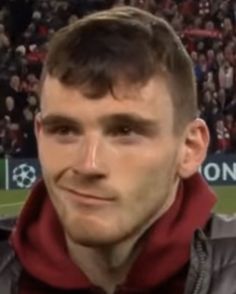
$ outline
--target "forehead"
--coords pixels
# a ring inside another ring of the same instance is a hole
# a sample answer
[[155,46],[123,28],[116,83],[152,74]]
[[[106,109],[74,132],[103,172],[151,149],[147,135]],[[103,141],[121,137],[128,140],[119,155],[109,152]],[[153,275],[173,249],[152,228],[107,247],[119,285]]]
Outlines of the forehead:
[[87,118],[91,114],[93,117],[101,115],[105,115],[111,113],[119,113],[121,112],[126,113],[131,111],[140,114],[154,118],[164,116],[166,120],[173,116],[173,106],[167,83],[163,77],[156,77],[151,80],[144,86],[135,86],[119,85],[115,91],[115,97],[110,93],[103,97],[98,99],[86,98],[78,88],[66,86],[58,81],[57,79],[49,76],[46,76],[42,89],[41,98],[41,110],[43,115],[47,115],[57,113],[62,114],[66,114],[77,117],[77,115],[82,116],[86,114]]

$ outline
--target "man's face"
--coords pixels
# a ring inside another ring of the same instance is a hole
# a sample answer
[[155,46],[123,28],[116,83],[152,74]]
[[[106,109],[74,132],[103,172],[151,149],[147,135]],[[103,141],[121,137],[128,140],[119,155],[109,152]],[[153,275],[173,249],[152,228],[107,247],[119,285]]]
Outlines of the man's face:
[[134,235],[159,215],[173,195],[173,189],[177,181],[178,155],[182,142],[173,132],[173,109],[171,99],[164,79],[156,78],[152,80],[144,87],[120,87],[116,92],[118,100],[109,94],[101,99],[93,100],[84,97],[78,89],[65,86],[53,78],[47,76],[42,90],[41,105],[41,114],[37,117],[35,126],[38,144],[39,154],[44,179],[52,202],[57,212],[66,234],[75,242],[90,246],[114,244]]

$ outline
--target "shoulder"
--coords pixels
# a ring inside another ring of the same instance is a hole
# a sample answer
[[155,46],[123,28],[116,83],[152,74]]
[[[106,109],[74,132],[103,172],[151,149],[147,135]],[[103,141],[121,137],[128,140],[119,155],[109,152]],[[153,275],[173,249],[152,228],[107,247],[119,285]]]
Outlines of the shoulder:
[[208,224],[208,230],[207,234],[212,240],[226,238],[236,238],[236,214],[227,215],[225,214],[212,214],[212,216]]
[[16,222],[16,218],[14,217],[10,218],[0,218],[0,242],[5,240],[8,239],[9,236]]
[[3,218],[1,219],[0,220],[0,253],[1,251],[0,258],[0,271],[1,269],[5,259],[14,254],[14,252],[9,243],[9,237],[16,221],[16,219],[14,218]]
[[236,294],[236,216],[232,215],[233,216],[226,215],[212,214],[204,230],[199,229],[195,232],[192,244],[190,264],[185,293],[193,293],[195,288],[202,289],[198,293],[207,294],[220,294],[224,293],[231,294]]
[[0,219],[0,293],[12,293],[11,289],[15,288],[18,282],[19,277],[21,270],[21,266],[15,255],[15,253],[8,241],[9,237],[16,220],[15,218],[10,218],[6,219]]
[[213,293],[217,294],[226,293],[230,294],[236,293],[236,215],[229,215],[213,214],[210,220],[209,225],[209,230],[207,234],[207,238],[211,249],[210,252],[211,258],[211,278],[210,289],[209,293]]
[[14,251],[10,245],[9,241],[9,237],[16,221],[16,219],[14,218],[4,218],[0,219],[0,275],[3,272],[11,260],[13,260],[15,255]]
[[206,235],[209,243],[212,249],[213,261],[212,266],[213,264],[213,271],[217,271],[227,266],[228,268],[235,264],[235,274],[236,272],[236,214],[234,215],[213,214],[208,224],[208,227],[206,231]]

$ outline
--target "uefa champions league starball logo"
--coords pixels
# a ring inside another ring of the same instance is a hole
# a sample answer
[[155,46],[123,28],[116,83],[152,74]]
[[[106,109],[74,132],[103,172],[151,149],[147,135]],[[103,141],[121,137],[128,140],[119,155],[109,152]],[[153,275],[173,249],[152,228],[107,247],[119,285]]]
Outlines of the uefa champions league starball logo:
[[34,182],[35,182],[37,177],[36,175],[36,171],[34,167],[28,164],[24,163],[17,166],[13,169],[13,173],[12,180],[16,183],[17,187],[22,188],[30,188]]

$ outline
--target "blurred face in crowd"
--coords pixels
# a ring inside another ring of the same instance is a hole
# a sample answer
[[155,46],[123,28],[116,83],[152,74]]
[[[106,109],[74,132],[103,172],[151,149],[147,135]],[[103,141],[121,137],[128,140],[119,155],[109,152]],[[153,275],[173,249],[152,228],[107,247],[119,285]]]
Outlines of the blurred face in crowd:
[[204,42],[198,42],[197,46],[197,50],[200,51],[202,51],[203,50],[205,46]]
[[10,84],[12,88],[17,89],[19,88],[20,84],[20,80],[19,76],[15,75],[13,75],[10,80]]
[[222,65],[224,62],[224,54],[221,52],[220,51],[217,55],[217,61],[219,65]]
[[24,109],[23,113],[24,117],[25,120],[31,122],[33,121],[34,117],[33,113],[28,109],[26,109],[28,108]]
[[9,96],[7,98],[6,96],[5,104],[6,102],[6,107],[8,111],[12,111],[13,110],[15,106],[15,102],[13,98],[14,97]]
[[[189,125],[182,135],[174,133],[174,112],[170,95],[166,81],[161,77],[152,78],[145,86],[120,85],[116,90],[116,99],[110,93],[99,99],[87,99],[78,88],[66,86],[51,76],[47,76],[42,89],[41,102],[41,113],[36,117],[35,126],[41,165],[45,182],[52,202],[58,214],[67,235],[74,242],[90,246],[114,244],[129,238],[142,230],[165,212],[174,200],[176,189],[180,177],[188,177],[197,170],[198,160],[191,161],[192,148],[197,144],[192,142],[196,134],[204,132],[206,127],[201,122],[196,120]],[[203,149],[208,138],[205,132],[204,141],[197,150]],[[191,133],[191,139],[186,141],[186,134]],[[202,133],[197,140],[202,140]],[[188,155],[188,160],[184,157]]]
[[215,55],[214,50],[211,49],[207,51],[207,57],[209,61],[213,61],[215,57]]
[[197,62],[198,60],[198,55],[196,51],[194,51],[191,53],[191,57],[194,62]]
[[207,90],[206,92],[205,90],[204,97],[204,103],[206,103],[206,104],[211,102],[212,100],[212,96],[211,92]]
[[37,98],[34,96],[32,95],[28,97],[27,101],[30,106],[36,106],[37,104]]
[[225,118],[225,124],[229,130],[232,128],[234,119],[233,116],[234,115],[228,114],[230,115],[226,115]]
[[224,129],[224,121],[221,119],[220,119],[216,121],[216,125],[217,131],[223,131]]
[[30,73],[29,75],[28,73],[27,79],[29,83],[34,83],[38,81],[38,80],[35,75],[35,74]]
[[225,18],[224,21],[224,29],[227,31],[231,31],[233,29],[231,19],[229,18]]
[[209,30],[214,30],[215,26],[214,28],[214,23],[212,21],[208,21],[205,26],[206,29]]
[[204,82],[204,88],[210,90],[212,92],[214,92],[216,87],[215,84],[214,79],[213,72],[208,72],[207,75],[206,86]]

